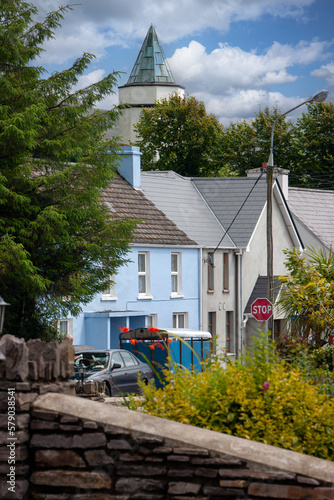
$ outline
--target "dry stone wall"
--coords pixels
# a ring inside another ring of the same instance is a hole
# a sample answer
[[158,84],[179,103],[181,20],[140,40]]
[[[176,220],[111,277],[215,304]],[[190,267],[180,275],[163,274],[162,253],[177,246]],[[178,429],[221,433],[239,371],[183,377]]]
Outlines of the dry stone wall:
[[40,340],[31,340],[26,343],[24,340],[10,335],[4,335],[0,341],[0,350],[5,356],[5,361],[0,362],[0,498],[22,499],[28,495],[29,487],[29,479],[32,468],[32,457],[30,449],[30,436],[31,404],[42,394],[53,392],[68,394],[74,394],[74,382],[68,379],[74,374],[73,364],[74,354],[73,347],[69,338],[60,344],[56,342],[44,342]]
[[[261,499],[334,500],[334,463],[310,457],[225,435],[172,422],[75,395],[74,383],[68,379],[73,373],[73,349],[69,341],[60,344],[37,341],[24,342],[11,336],[4,336],[0,342],[0,350],[6,354],[6,361],[0,367],[1,418],[0,423],[0,499],[46,500],[174,500]],[[9,434],[13,421],[7,417],[15,412],[14,435]]]

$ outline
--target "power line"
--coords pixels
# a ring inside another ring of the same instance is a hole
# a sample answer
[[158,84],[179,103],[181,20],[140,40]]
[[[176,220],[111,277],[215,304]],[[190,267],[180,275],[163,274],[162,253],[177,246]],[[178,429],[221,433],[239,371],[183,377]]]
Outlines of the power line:
[[249,198],[255,187],[261,178],[263,174],[265,169],[262,169],[260,176],[257,178],[255,182],[247,196],[237,212],[227,229],[225,231],[222,237],[216,247],[212,253],[213,254],[215,253],[219,246],[230,229],[232,225],[238,216],[244,206]]

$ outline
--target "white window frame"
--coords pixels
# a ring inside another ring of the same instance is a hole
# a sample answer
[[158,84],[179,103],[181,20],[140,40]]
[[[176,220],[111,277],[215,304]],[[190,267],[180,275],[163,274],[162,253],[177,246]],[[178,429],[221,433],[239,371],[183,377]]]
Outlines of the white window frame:
[[208,252],[208,276],[207,289],[208,293],[214,293],[215,286],[215,282],[214,269],[215,268],[214,263],[214,252]]
[[[174,313],[173,314],[173,328],[188,328],[188,312],[176,312]],[[183,326],[179,326],[180,321],[180,317],[183,317],[183,321],[184,325]]]
[[101,299],[102,301],[109,300],[117,300],[117,298],[115,295],[115,275],[112,275],[110,278],[112,281],[113,282],[107,290],[102,293]]
[[[57,328],[59,335],[68,335],[73,336],[73,318],[62,318],[57,320]],[[61,332],[61,324],[66,324],[66,330],[65,332]]]
[[158,315],[156,314],[151,314],[147,316],[147,327],[152,327],[156,328],[158,324]]
[[[138,254],[138,299],[150,299],[152,298],[150,292],[150,252],[146,251],[139,251]],[[145,291],[143,292],[139,292],[140,286],[139,288],[140,277],[144,277],[145,279]],[[139,260],[140,256],[144,256],[144,270],[139,271]]]
[[[171,298],[178,298],[183,297],[182,292],[182,253],[180,252],[172,252],[171,255]],[[176,257],[176,270],[173,270],[173,257]],[[173,278],[176,278],[176,291],[174,290],[173,292]]]
[[228,292],[230,291],[229,284],[230,286],[229,279],[230,257],[229,252],[223,252],[222,257],[223,261],[222,265],[223,273],[223,292]]

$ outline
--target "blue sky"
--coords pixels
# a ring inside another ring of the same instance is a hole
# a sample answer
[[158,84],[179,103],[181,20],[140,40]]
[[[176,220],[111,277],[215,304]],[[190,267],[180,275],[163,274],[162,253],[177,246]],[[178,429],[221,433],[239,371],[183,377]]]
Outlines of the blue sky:
[[[330,90],[329,100],[334,101],[334,0],[121,0],[78,0],[78,4],[65,17],[61,29],[56,31],[56,38],[45,43],[45,52],[39,62],[50,72],[66,68],[85,51],[95,54],[96,58],[80,81],[81,86],[97,81],[113,70],[124,72],[119,78],[119,86],[126,83],[150,24],[155,27],[176,82],[185,87],[186,92],[205,102],[207,112],[216,114],[222,123],[227,125],[231,121],[254,118],[260,108],[276,106],[283,112],[295,106],[309,97],[324,89]],[[63,4],[60,0],[32,0],[39,10],[41,16]],[[118,103],[116,88],[116,94],[105,100],[103,105],[106,109]],[[300,107],[297,113],[306,112],[306,107]]]

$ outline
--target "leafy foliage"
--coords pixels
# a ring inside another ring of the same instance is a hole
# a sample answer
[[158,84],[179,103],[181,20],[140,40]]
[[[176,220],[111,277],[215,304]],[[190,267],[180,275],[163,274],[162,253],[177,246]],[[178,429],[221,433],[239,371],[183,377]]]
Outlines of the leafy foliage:
[[301,117],[297,120],[294,130],[293,143],[293,154],[294,158],[290,177],[292,185],[307,188],[333,189],[334,182],[334,105],[331,101],[320,104],[313,103],[308,106],[307,113],[303,113]]
[[[224,167],[233,171],[242,176],[246,175],[247,170],[253,169],[261,167],[262,163],[268,160],[270,149],[271,130],[274,121],[280,113],[276,107],[271,110],[267,107],[262,111],[260,110],[257,116],[249,124],[245,120],[242,122],[230,123],[228,126],[224,127],[221,148],[220,159]],[[282,168],[288,168],[289,155],[286,152],[290,150],[291,140],[292,124],[283,118],[276,123],[274,135],[274,153],[275,163]]]
[[303,339],[292,339],[284,337],[277,346],[280,357],[290,366],[296,368],[302,372],[304,377],[312,384],[317,386],[320,391],[334,397],[334,383],[333,360],[333,346],[327,346],[316,350],[313,346]]
[[34,65],[36,58],[41,53],[43,41],[54,36],[54,32],[69,7],[63,7],[47,16],[43,22],[32,21],[38,10],[32,5],[21,0],[0,0],[0,264],[1,296],[12,305],[7,308],[5,327],[7,332],[20,336],[33,337],[42,335],[48,329],[51,319],[79,313],[81,303],[87,303],[96,293],[105,289],[117,267],[124,263],[134,222],[112,219],[100,200],[101,191],[113,177],[117,168],[118,158],[115,139],[104,140],[105,131],[113,126],[119,115],[117,108],[107,112],[96,111],[93,107],[112,92],[119,74],[113,72],[101,81],[82,89],[75,90],[78,80],[93,59],[93,55],[85,54],[68,69],[45,78],[43,68]]
[[218,155],[222,136],[222,128],[217,118],[214,114],[207,115],[204,103],[191,96],[181,96],[175,93],[168,98],[156,102],[154,108],[144,108],[140,120],[134,128],[140,138],[138,142],[142,153],[142,166],[144,170],[172,170],[182,175],[197,176],[228,175],[232,173],[228,170],[220,171],[221,167]]
[[[325,103],[311,103],[307,105],[307,111],[294,123],[285,115],[277,121],[274,132],[274,157],[275,165],[290,171],[289,181],[290,185],[299,187],[323,189],[332,189],[334,181],[334,105],[330,102]],[[275,107],[262,109],[249,124],[245,121],[232,123],[224,128],[221,149],[221,160],[223,167],[231,170],[243,176],[248,169],[258,168],[269,158],[271,132],[274,121],[281,113],[279,109]]]
[[187,371],[181,368],[165,373],[169,383],[162,389],[157,389],[152,386],[143,387],[144,400],[139,403],[146,412],[164,418],[245,438],[331,460],[334,460],[334,400],[305,379],[302,371],[297,368],[288,366],[278,357],[272,344],[262,337],[255,342],[251,353],[242,362],[228,364],[224,370],[220,361],[216,360],[206,365],[202,373]]
[[327,343],[330,336],[334,334],[334,254],[325,255],[322,251],[310,250],[307,255],[303,256],[295,249],[285,251],[286,256],[286,267],[289,275],[280,278],[284,286],[279,304],[285,315],[290,321],[292,338],[301,338],[319,347]]

